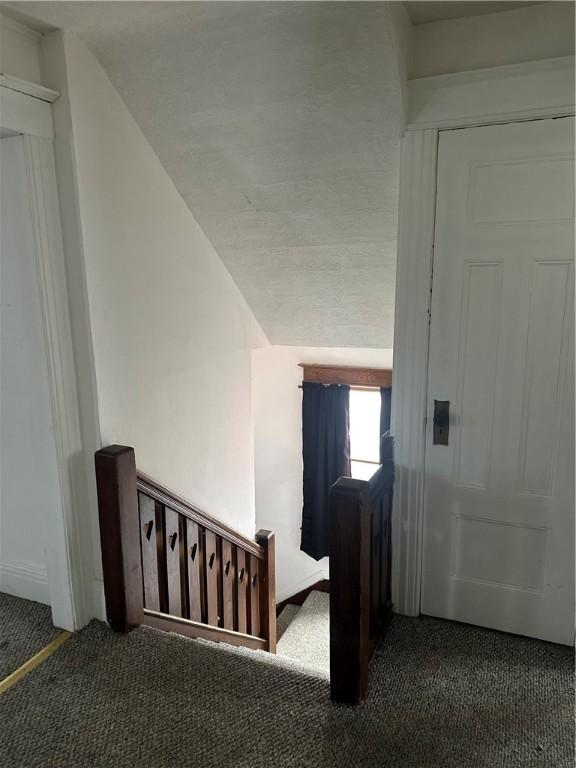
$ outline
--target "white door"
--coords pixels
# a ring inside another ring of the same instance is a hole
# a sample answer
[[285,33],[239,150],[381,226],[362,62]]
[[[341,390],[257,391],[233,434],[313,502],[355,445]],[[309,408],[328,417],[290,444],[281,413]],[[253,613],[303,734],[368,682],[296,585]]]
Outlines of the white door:
[[[432,300],[427,424],[422,613],[568,644],[574,640],[574,226],[574,119],[563,118],[441,132],[439,142],[436,227]],[[442,444],[441,426],[434,441],[434,401],[449,401],[448,445]]]

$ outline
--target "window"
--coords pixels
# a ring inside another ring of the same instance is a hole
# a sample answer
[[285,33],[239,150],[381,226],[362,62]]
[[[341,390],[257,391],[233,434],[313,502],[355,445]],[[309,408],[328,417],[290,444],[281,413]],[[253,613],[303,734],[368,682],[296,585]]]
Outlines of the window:
[[381,399],[380,390],[375,388],[356,388],[352,387],[350,391],[349,411],[350,423],[350,439],[351,473],[353,478],[369,480],[379,466],[380,452],[380,421]]

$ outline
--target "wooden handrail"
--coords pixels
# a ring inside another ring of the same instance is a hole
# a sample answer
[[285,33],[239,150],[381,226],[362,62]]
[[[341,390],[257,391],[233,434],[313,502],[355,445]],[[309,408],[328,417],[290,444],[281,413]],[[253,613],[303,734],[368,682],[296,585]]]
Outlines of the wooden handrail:
[[330,572],[330,678],[332,699],[339,702],[356,704],[361,702],[366,692],[370,659],[378,640],[390,620],[392,611],[390,586],[391,566],[391,506],[394,475],[391,438],[385,435],[382,446],[383,463],[368,481],[341,477],[332,487],[330,493],[329,540]]
[[276,652],[275,573],[275,540],[272,531],[258,531],[255,541],[234,530],[145,475],[136,471],[134,450],[130,447],[113,445],[96,452],[95,459],[104,583],[107,617],[112,628],[123,633],[144,624],[186,635]]
[[232,543],[236,544],[260,559],[264,559],[264,549],[259,544],[221,522],[198,507],[193,505],[182,497],[169,490],[142,472],[137,471],[137,489],[151,498],[167,506],[216,534],[225,537]]

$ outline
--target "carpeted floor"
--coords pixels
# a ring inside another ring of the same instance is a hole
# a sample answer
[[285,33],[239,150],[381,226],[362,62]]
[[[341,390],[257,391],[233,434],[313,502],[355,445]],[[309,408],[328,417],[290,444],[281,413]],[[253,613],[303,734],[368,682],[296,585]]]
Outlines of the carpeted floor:
[[0,681],[8,676],[55,638],[61,632],[52,625],[51,611],[48,606],[0,593]]
[[96,621],[66,642],[55,654],[30,675],[0,696],[0,766],[8,768],[127,768],[133,766],[215,768],[426,768],[573,768],[573,658],[570,649],[437,620],[396,618],[371,667],[369,696],[360,708],[331,705],[327,680],[291,662],[261,653],[193,641],[143,628],[121,637]]

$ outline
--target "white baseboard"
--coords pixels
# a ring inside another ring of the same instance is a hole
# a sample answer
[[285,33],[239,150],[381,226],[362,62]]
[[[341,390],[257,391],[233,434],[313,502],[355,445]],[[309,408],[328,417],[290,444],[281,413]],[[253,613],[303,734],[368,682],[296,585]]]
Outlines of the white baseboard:
[[292,596],[322,580],[329,579],[329,573],[328,569],[319,569],[299,581],[288,584],[283,584],[282,587],[277,589],[277,603],[280,603]]
[[48,605],[50,604],[47,570],[42,567],[25,561],[10,561],[0,564],[0,591],[14,596]]

